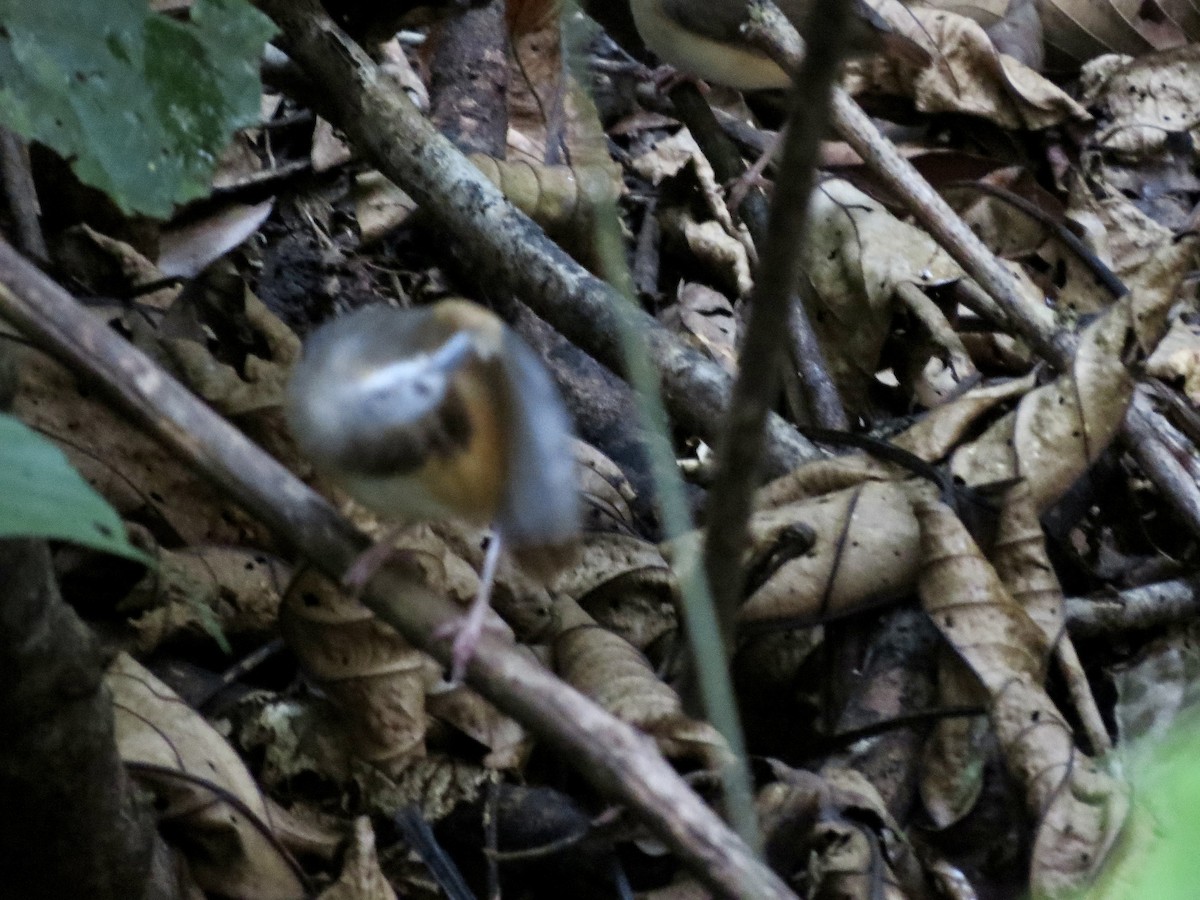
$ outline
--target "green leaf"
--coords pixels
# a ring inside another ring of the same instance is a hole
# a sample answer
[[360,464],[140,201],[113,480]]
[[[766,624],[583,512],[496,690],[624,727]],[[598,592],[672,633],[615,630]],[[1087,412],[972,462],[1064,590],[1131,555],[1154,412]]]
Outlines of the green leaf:
[[154,561],[129,544],[120,516],[83,478],[70,464],[58,447],[11,416],[0,414],[0,538],[33,537],[70,541],[150,565]]
[[197,0],[186,23],[149,10],[145,0],[110,0],[82,3],[71,0],[0,0],[0,121],[25,137],[44,143],[70,162],[79,179],[108,193],[125,211],[167,217],[174,205],[207,194],[217,159],[234,131],[258,121],[261,89],[258,70],[263,44],[275,31],[273,23],[243,0]]

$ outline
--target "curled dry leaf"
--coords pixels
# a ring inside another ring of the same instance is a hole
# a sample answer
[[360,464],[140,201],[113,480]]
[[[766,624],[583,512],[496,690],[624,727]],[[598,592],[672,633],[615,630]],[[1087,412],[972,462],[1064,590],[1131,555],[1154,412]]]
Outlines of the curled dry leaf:
[[[1115,304],[1085,330],[1070,372],[1024,396],[1014,411],[1004,416],[975,441],[957,450],[951,458],[952,473],[970,486],[1023,477],[1029,481],[1037,509],[1046,509],[1084,472],[1117,433],[1132,393],[1133,382],[1126,367],[1127,357],[1154,344],[1194,250],[1186,242],[1163,248],[1148,265],[1145,283]],[[918,567],[918,528],[907,505],[906,489],[898,484],[869,483],[786,504],[787,497],[807,495],[805,468],[763,489],[759,499],[772,507],[756,513],[751,522],[753,548],[801,522],[816,538],[811,550],[785,564],[763,581],[742,607],[743,623],[808,622],[827,615],[836,615],[903,595],[910,589]],[[944,447],[946,436],[932,437],[943,425],[952,434],[967,429],[975,416],[987,411],[998,397],[985,391],[939,408],[933,415],[938,428],[925,427],[900,440],[931,453]],[[885,476],[887,467],[861,463],[816,464],[816,484]]]
[[892,439],[892,443],[929,462],[942,459],[994,408],[1029,392],[1036,385],[1036,376],[1032,373],[1021,378],[1009,379],[993,384],[972,389],[954,400],[931,410],[912,426]]
[[1129,805],[1127,788],[1075,748],[1070,728],[1041,687],[1043,633],[1012,599],[963,526],[944,504],[919,499],[914,507],[921,524],[922,566],[918,589],[924,607],[939,630],[980,681],[990,697],[990,717],[1008,767],[1024,789],[1027,809],[1038,821],[1030,872],[1033,890],[1055,896],[1084,887],[1094,879],[1124,824]]
[[351,753],[391,770],[402,767],[413,757],[424,755],[426,685],[431,679],[429,659],[356,600],[347,597],[339,587],[311,568],[299,572],[285,594],[280,612],[280,630],[307,673],[323,689],[342,716]]
[[897,289],[902,283],[926,288],[960,279],[961,270],[927,233],[894,217],[885,207],[842,179],[822,182],[810,199],[810,236],[805,251],[805,269],[813,289],[804,293],[809,317],[826,356],[831,373],[848,408],[862,409],[867,401],[867,388],[880,367],[880,353],[891,330]]
[[559,634],[552,646],[554,670],[565,680],[621,720],[635,726],[653,738],[664,756],[676,760],[691,760],[710,770],[720,770],[730,762],[730,752],[722,736],[708,723],[692,719],[684,714],[679,696],[658,677],[644,656],[622,638],[595,624],[580,624]]
[[910,853],[902,841],[901,830],[891,817],[874,787],[857,771],[827,766],[819,775],[773,763],[772,768],[779,779],[760,790],[756,802],[764,836],[765,852],[772,866],[791,881],[802,880],[812,884],[808,897],[882,897],[901,900],[906,896],[890,866],[900,856]]
[[237,368],[216,358],[207,345],[195,340],[160,334],[158,338],[176,373],[184,383],[224,415],[237,416],[269,409],[276,409],[282,405],[284,387],[293,365],[300,355],[300,342],[294,332],[268,309],[238,278],[232,287],[240,292],[245,325],[251,329],[256,343],[266,348],[266,356],[247,354],[242,365]]
[[865,57],[848,63],[847,89],[853,93],[868,92],[895,94],[912,98],[918,110],[925,112],[954,112],[983,117],[1004,128],[1035,130],[1068,123],[1088,123],[1092,119],[1085,109],[1048,80],[1011,57],[998,53],[984,29],[978,23],[955,13],[907,5],[894,0],[876,6],[897,32],[928,51],[932,59],[923,69],[882,58]]
[[131,623],[137,634],[137,649],[143,653],[151,652],[164,641],[181,634],[198,637],[216,632],[228,639],[244,635],[262,637],[273,633],[283,588],[290,576],[290,568],[276,558],[240,548],[198,547],[183,551],[159,551],[157,568],[149,570],[122,602],[122,610],[145,610]]
[[[1105,162],[1106,156],[1101,152],[1097,157],[1093,176],[1086,179],[1076,175],[1070,179],[1068,204],[1066,214],[1069,219],[1086,226],[1088,239],[1097,253],[1132,291],[1140,286],[1144,276],[1153,279],[1156,273],[1154,262],[1156,255],[1175,242],[1175,232],[1146,214],[1125,192],[1139,194],[1148,187],[1140,177],[1124,177],[1122,170]],[[1068,268],[1067,279],[1059,293],[1058,303],[1070,303],[1083,312],[1111,302],[1108,291],[1101,289],[1091,271],[1084,272],[1074,253],[1064,252],[1061,258]],[[1059,265],[1059,260],[1046,255],[1048,264]]]
[[636,492],[620,468],[607,456],[592,445],[580,439],[574,439],[574,454],[578,465],[579,489],[584,502],[584,532],[613,532],[627,534],[634,534],[634,522],[630,505],[636,497]]
[[[711,273],[714,279],[738,297],[747,297],[753,288],[749,244],[743,229],[736,226],[725,203],[723,192],[709,163],[689,131],[684,129],[670,137],[655,143],[649,151],[632,160],[634,171],[656,185],[669,180],[678,188],[671,193],[687,197],[687,202],[668,203],[660,209],[659,216],[665,235],[681,241]],[[701,205],[707,217],[699,218],[692,207]]]
[[[105,678],[113,695],[115,735],[119,753],[127,763],[143,764],[138,777],[156,796],[160,823],[170,824],[177,845],[186,854],[191,875],[203,889],[228,897],[288,900],[306,896],[290,860],[281,854],[278,842],[271,837],[273,813],[240,758],[217,732],[165,685],[125,653],[117,655]],[[237,808],[222,798],[222,791],[241,802]]]
[[532,745],[531,738],[518,722],[500,713],[494,706],[472,690],[462,686],[452,688],[434,687],[426,697],[426,708],[428,713],[489,750],[482,763],[487,769],[512,770],[520,768],[526,760]]
[[1155,345],[1193,252],[1189,241],[1163,249],[1153,260],[1154,277],[1122,298],[1084,331],[1069,372],[1025,396],[1014,410],[992,426],[981,438],[955,452],[950,463],[953,474],[969,485],[980,485],[1016,478],[1028,479],[1037,509],[1044,510],[1062,495],[1111,442],[1123,421],[1134,385],[1127,366]]
[[368,818],[362,815],[354,821],[352,838],[344,856],[341,873],[333,884],[318,895],[318,900],[396,900],[396,895],[380,867],[376,849],[375,835]]
[[[556,574],[550,587],[554,592],[578,603],[592,618],[613,630],[639,649],[644,649],[664,634],[674,631],[677,623],[674,607],[674,580],[671,570],[658,547],[639,538],[620,534],[589,535],[574,565]],[[570,627],[572,623],[558,617],[562,627]]]
[[1045,538],[1027,483],[1022,481],[1005,491],[996,538],[991,551],[991,558],[997,574],[1013,599],[1022,607],[1042,632],[1045,652],[1056,656],[1080,720],[1095,753],[1111,750],[1111,742],[1070,636],[1066,631],[1065,599],[1047,552]]

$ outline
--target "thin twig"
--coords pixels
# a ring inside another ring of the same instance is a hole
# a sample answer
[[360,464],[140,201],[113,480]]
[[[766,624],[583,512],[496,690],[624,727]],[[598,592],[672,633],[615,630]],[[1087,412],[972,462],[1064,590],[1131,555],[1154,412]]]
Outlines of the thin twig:
[[[829,124],[830,91],[844,53],[850,12],[846,0],[820,0],[814,5],[811,22],[820,22],[823,38],[818,48],[808,54],[797,74],[795,94],[783,148],[780,172],[771,206],[765,245],[762,250],[753,304],[740,354],[739,372],[718,453],[718,472],[708,500],[704,562],[716,604],[725,654],[732,650],[744,578],[741,561],[747,539],[747,525],[760,472],[765,419],[776,398],[778,368],[788,330],[790,300],[799,278],[801,251],[807,236],[809,199],[814,185],[820,141]],[[717,663],[720,657],[710,661],[698,660],[702,680],[705,666]],[[773,30],[779,25],[767,20],[760,27]],[[775,18],[786,21],[776,9]]]

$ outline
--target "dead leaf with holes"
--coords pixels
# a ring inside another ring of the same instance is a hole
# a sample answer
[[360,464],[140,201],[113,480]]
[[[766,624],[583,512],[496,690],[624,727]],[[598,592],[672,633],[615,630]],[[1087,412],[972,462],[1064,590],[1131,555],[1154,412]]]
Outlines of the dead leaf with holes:
[[140,612],[130,623],[137,634],[137,650],[144,654],[179,636],[216,638],[220,641],[246,636],[264,640],[274,633],[282,592],[290,577],[290,567],[279,560],[261,553],[239,548],[201,546],[178,551],[159,551],[157,568],[149,571],[121,602],[120,609],[124,613]]
[[998,52],[980,24],[955,13],[904,4],[897,0],[881,1],[873,4],[895,31],[929,52],[930,62],[922,67],[884,57],[865,57],[848,62],[845,85],[852,93],[873,92],[910,97],[921,112],[950,112],[979,116],[1004,128],[1037,130],[1057,125],[1090,123],[1091,117],[1085,109],[1057,86],[1013,58]]
[[1075,748],[1071,729],[1041,687],[1046,657],[1045,635],[1011,597],[958,518],[944,504],[926,498],[917,500],[914,508],[921,527],[922,561],[918,589],[922,604],[939,630],[975,675],[989,696],[990,718],[1009,769],[1024,789],[1027,811],[1037,820],[1030,876],[1033,890],[1053,896],[1085,887],[1095,877],[1121,831],[1130,805],[1127,787]]
[[[307,896],[293,860],[286,856],[272,830],[273,809],[266,803],[249,771],[222,737],[163,683],[126,654],[119,654],[107,671],[106,681],[113,695],[115,737],[122,760],[134,766],[140,782],[156,795],[160,826],[169,827],[175,836],[173,843],[185,853],[191,875],[207,891],[234,898],[288,900]],[[226,797],[237,799],[237,806],[227,802]]]
[[1118,158],[1127,164],[1140,160],[1149,161],[1161,155],[1169,141],[1188,134],[1191,144],[1200,138],[1200,121],[1194,103],[1200,84],[1200,46],[1192,45],[1134,58],[1110,55],[1091,60],[1080,72],[1081,101],[1096,112],[1099,128],[1090,140],[1108,156]]
[[901,900],[908,895],[890,864],[904,856],[910,860],[913,852],[904,844],[900,827],[895,823],[875,788],[861,773],[829,765],[818,774],[790,768],[772,760],[769,766],[777,779],[759,791],[755,802],[762,826],[767,861],[791,883],[803,878],[810,886],[810,897],[876,897]]

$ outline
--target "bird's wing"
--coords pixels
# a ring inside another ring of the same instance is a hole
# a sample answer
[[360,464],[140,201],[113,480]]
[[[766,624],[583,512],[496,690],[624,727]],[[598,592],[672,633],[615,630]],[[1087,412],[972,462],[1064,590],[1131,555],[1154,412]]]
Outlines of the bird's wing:
[[510,474],[497,518],[497,524],[505,538],[515,545],[554,545],[571,541],[579,530],[581,515],[578,480],[572,442],[571,422],[557,388],[542,362],[516,333],[505,327],[503,338],[505,351],[497,358],[509,391],[512,442],[510,446]]

